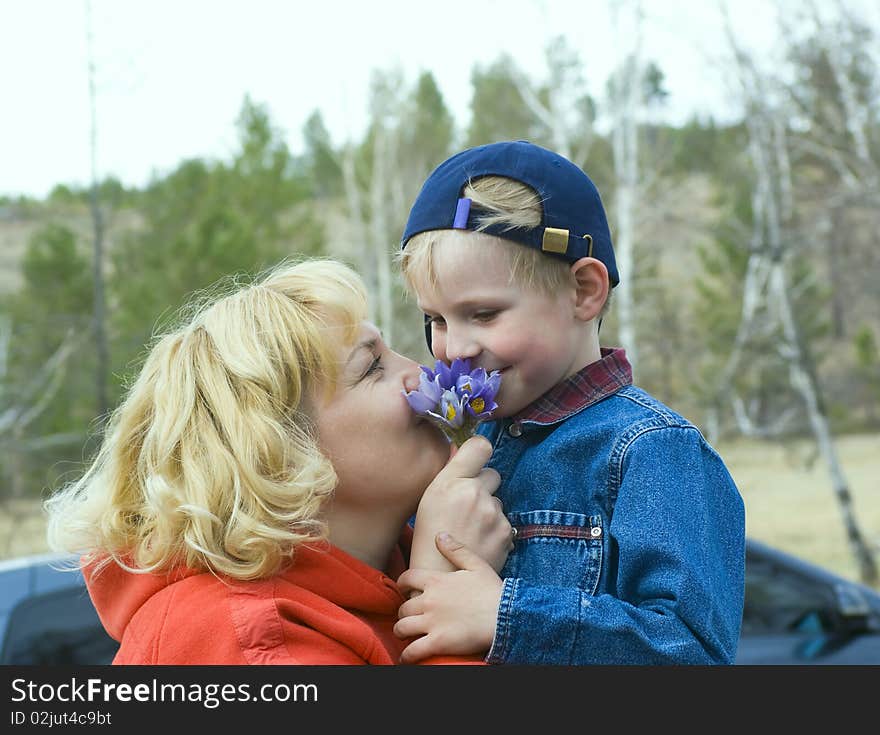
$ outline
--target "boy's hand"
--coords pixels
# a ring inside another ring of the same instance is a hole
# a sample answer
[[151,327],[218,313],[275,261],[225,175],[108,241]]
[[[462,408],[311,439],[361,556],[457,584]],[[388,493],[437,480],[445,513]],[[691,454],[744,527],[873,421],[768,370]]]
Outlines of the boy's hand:
[[497,612],[501,597],[503,582],[489,565],[471,550],[446,533],[440,533],[436,539],[437,547],[457,570],[453,572],[440,572],[413,568],[403,573],[397,582],[405,598],[413,591],[417,594],[399,607],[399,619],[392,631],[400,638],[419,637],[405,648],[401,655],[401,663],[410,664],[433,655],[464,655],[488,652],[494,638]]
[[485,437],[475,436],[467,440],[457,451],[453,451],[449,461],[427,488],[418,507],[410,556],[410,567],[428,570],[451,571],[456,568],[438,552],[434,541],[436,534],[442,530],[453,535],[483,559],[496,571],[501,570],[512,547],[511,536],[512,527],[505,516],[500,501],[493,496],[500,483],[500,475],[493,469],[483,467],[491,456],[492,445]]

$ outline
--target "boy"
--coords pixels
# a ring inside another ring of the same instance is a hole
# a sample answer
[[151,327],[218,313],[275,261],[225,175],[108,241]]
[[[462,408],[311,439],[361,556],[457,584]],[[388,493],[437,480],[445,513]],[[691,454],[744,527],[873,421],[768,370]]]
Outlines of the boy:
[[423,636],[407,647],[402,660],[408,663],[429,654],[486,651],[488,663],[561,664],[731,664],[735,660],[744,596],[744,507],[739,492],[719,456],[692,424],[634,385],[623,349],[600,349],[598,331],[611,289],[619,280],[605,213],[598,191],[585,173],[567,159],[526,141],[495,143],[463,151],[441,164],[426,180],[412,208],[402,240],[401,271],[424,313],[429,347],[437,359],[470,358],[472,365],[503,373],[495,420],[480,427],[494,447],[489,466],[501,474],[498,496],[516,533],[515,546],[499,576],[450,537],[438,536],[438,547],[461,571],[444,573],[421,570],[416,558],[398,583],[406,589],[423,592],[402,604],[395,634]]

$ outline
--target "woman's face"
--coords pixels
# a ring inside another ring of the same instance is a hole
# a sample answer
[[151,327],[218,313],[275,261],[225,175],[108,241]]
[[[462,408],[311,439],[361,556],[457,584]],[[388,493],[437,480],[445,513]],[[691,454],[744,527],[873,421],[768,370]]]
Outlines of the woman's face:
[[420,369],[417,363],[389,349],[374,325],[363,321],[353,344],[340,345],[338,349],[339,377],[331,395],[324,395],[318,390],[312,397],[312,415],[317,428],[321,449],[331,461],[339,479],[333,502],[364,507],[374,505],[408,513],[413,512],[424,490],[444,465],[449,455],[449,444],[440,431],[416,415],[410,408],[402,392],[418,388]]

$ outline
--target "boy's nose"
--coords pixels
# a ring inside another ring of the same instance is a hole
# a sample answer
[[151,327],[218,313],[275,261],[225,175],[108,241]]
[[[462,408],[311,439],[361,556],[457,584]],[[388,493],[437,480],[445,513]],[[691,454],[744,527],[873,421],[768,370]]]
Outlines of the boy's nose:
[[445,344],[445,357],[447,361],[451,361],[457,358],[472,358],[479,354],[480,350],[479,344],[469,336],[467,330],[457,330],[447,329]]

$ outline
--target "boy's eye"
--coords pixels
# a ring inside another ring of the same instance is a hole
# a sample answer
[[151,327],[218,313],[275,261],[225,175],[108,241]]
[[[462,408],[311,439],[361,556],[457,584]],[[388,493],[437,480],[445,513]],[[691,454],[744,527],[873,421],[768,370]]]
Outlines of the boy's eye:
[[478,312],[474,314],[474,319],[478,321],[490,321],[498,315],[498,310],[488,310],[484,311]]
[[445,320],[440,316],[431,316],[426,314],[425,317],[426,323],[431,324],[437,326],[445,326]]

